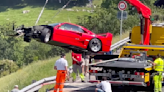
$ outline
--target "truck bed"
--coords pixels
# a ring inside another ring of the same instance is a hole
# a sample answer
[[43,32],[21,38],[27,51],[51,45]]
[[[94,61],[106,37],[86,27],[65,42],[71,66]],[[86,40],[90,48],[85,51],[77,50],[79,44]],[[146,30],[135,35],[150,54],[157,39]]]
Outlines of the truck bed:
[[96,64],[94,67],[111,67],[124,68],[135,68],[142,69],[147,67],[151,67],[152,66],[145,64],[147,63],[142,63],[130,61],[114,60],[112,61],[111,61],[103,63]]

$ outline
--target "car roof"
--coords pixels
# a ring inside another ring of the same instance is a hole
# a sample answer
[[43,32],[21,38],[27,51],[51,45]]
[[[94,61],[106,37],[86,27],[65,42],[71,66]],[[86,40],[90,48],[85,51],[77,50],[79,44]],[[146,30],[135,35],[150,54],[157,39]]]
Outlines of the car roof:
[[61,24],[59,23],[54,23],[50,24],[47,25],[51,26],[55,26]]
[[57,23],[47,24],[51,26],[61,24],[69,24],[74,25],[86,30],[91,33],[93,34],[93,32],[86,28],[77,24],[72,23],[68,22],[61,22]]
[[75,26],[80,26],[80,25],[72,23],[67,22],[63,22],[63,23],[68,24],[77,25]]
[[81,26],[73,23],[65,22],[58,22],[60,23],[55,23],[47,24],[51,26],[52,25],[65,24],[70,24],[78,26],[82,27]]

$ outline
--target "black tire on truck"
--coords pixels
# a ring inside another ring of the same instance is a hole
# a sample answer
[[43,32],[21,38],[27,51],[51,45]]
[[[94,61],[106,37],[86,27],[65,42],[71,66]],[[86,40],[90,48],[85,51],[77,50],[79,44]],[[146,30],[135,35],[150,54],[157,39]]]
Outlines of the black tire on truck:
[[51,30],[47,28],[45,28],[41,31],[41,35],[40,38],[41,42],[46,43],[50,41],[51,37]]
[[150,80],[150,87],[149,85],[150,92],[154,92],[154,84],[153,77],[151,77]]

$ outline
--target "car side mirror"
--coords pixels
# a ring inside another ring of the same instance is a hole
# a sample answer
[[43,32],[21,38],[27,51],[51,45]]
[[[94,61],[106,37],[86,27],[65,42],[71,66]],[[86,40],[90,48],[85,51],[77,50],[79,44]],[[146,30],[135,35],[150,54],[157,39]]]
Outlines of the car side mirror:
[[77,32],[78,35],[82,36],[82,33],[81,32]]
[[62,29],[63,31],[63,28],[59,28],[62,26],[58,26],[57,29]]
[[56,28],[59,29],[61,27],[59,26]]

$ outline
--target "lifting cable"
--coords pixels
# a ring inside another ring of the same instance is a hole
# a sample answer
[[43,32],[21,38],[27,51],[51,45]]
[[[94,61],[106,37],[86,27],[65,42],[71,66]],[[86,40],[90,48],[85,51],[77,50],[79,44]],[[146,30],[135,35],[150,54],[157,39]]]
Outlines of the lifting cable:
[[[41,11],[35,24],[36,26],[38,22],[44,10],[44,9],[48,2],[48,0],[46,0],[46,1]],[[62,11],[60,10],[62,10],[66,7],[68,7],[66,6],[72,1],[70,0],[66,3],[66,5],[65,5],[54,15],[52,19]]]
[[68,6],[68,4],[72,1],[70,0],[65,4],[67,5],[65,5],[54,15],[52,19],[62,11],[60,10],[62,10]]
[[41,11],[35,24],[36,26],[43,12],[45,7],[48,2],[48,0],[46,0],[46,1]]

